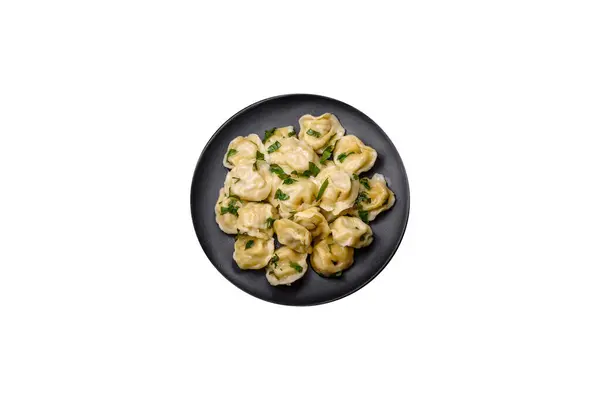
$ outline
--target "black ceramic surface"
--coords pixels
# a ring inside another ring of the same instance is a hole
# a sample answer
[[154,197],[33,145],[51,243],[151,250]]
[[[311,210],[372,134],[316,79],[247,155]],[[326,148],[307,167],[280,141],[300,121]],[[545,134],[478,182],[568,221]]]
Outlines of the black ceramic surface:
[[[403,237],[409,215],[409,190],[406,172],[397,150],[389,138],[375,122],[354,107],[333,99],[310,94],[294,94],[270,98],[256,103],[240,111],[221,126],[209,141],[201,154],[194,173],[191,191],[191,209],[193,222],[199,242],[212,264],[232,283],[246,292],[263,300],[286,305],[315,305],[339,299],[361,288],[374,278],[388,263],[396,251]],[[354,134],[377,151],[378,157],[374,167],[360,176],[371,176],[375,173],[382,173],[387,179],[390,187],[396,195],[396,203],[391,209],[380,214],[370,225],[374,234],[374,242],[369,246],[355,251],[354,264],[338,278],[323,278],[309,268],[304,277],[290,286],[272,286],[266,281],[264,269],[256,271],[240,270],[233,260],[234,236],[223,233],[215,221],[214,207],[228,170],[221,163],[231,139],[256,132],[262,139],[265,130],[275,127],[293,125],[299,133],[298,119],[305,114],[320,115],[329,111],[336,115],[348,134]]]

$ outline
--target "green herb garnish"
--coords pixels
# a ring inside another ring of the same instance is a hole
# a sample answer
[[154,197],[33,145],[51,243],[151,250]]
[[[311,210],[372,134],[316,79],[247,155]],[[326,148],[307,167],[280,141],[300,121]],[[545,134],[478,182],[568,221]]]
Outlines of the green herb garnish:
[[352,178],[355,180],[359,180],[359,176],[356,174],[352,174]]
[[358,212],[360,218],[363,222],[368,223],[368,211],[366,211],[362,210]]
[[316,197],[316,200],[320,200],[326,189],[329,183],[328,178],[326,178],[326,179],[322,184]]
[[290,266],[296,270],[298,272],[302,272],[303,270],[302,266],[301,266],[298,264],[294,262],[290,262]]
[[278,141],[276,141],[276,142],[269,146],[267,150],[269,154],[274,152],[278,150],[281,146],[281,143]]
[[269,229],[273,227],[273,225],[274,221],[276,220],[270,217],[268,217],[266,221],[267,230],[268,229]]
[[354,154],[356,153],[354,152],[351,152],[347,153],[343,153],[338,156],[338,158],[337,158],[340,163],[343,163],[344,161],[349,155]]
[[263,143],[265,143],[270,137],[274,135],[276,128],[271,128],[273,129],[267,130],[265,132],[265,136],[263,140]]
[[325,164],[326,160],[327,160],[331,157],[333,150],[333,146],[328,146],[324,151],[320,159],[320,163],[323,164]]
[[275,194],[275,199],[284,200],[285,200],[289,199],[289,195],[286,194],[279,189],[278,188]]
[[306,133],[311,136],[318,138],[321,136],[321,133],[311,129],[308,129]]
[[264,154],[258,151],[256,153],[256,160],[260,160],[264,161]]
[[361,178],[359,182],[368,190],[372,189],[371,188],[369,184],[368,178]]
[[292,130],[288,132],[288,137],[292,137],[292,136],[296,135],[295,129],[293,127]]
[[226,207],[221,207],[221,215],[227,214],[228,213],[238,216],[238,211],[236,211],[240,208],[235,206],[236,202],[233,200],[231,201],[230,201],[228,206]]
[[285,185],[289,185],[295,182],[296,182],[298,181],[292,178],[288,177],[283,180],[283,184]]
[[339,271],[333,276],[337,277],[341,277],[342,275],[342,271]]
[[355,201],[355,205],[356,203],[357,207],[361,207],[360,203],[364,202],[369,204],[370,202],[371,204],[371,200],[367,193],[363,191],[360,191]]
[[302,175],[306,177],[314,176],[316,177],[320,171],[320,170],[313,162],[309,162],[309,169],[303,172]]
[[254,240],[250,240],[246,242],[245,249],[247,249],[251,248],[254,244]]
[[279,261],[279,258],[277,254],[276,254],[271,258],[270,263],[271,263],[276,266],[277,266],[277,262]]
[[226,160],[228,162],[229,157],[234,155],[237,154],[238,151],[237,150],[232,148],[233,149],[229,149],[227,153]]

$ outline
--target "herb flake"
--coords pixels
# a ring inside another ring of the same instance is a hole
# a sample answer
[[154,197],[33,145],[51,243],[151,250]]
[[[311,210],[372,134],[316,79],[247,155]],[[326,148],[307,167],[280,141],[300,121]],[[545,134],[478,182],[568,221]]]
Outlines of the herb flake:
[[279,189],[278,188],[275,194],[275,199],[281,200],[285,200],[289,199],[289,195],[286,194]]
[[269,154],[274,152],[278,150],[281,146],[281,143],[278,141],[276,141],[276,142],[269,146],[267,150],[267,151]]
[[233,156],[239,152],[236,149],[232,148],[230,149],[229,149],[227,153],[226,160],[228,162],[230,156]]
[[329,181],[327,177],[326,179],[322,184],[316,197],[316,200],[320,200],[326,189],[329,183]]
[[371,188],[369,184],[369,182],[368,178],[361,178],[359,182],[368,190],[372,189]]
[[290,266],[296,270],[298,272],[302,272],[303,270],[302,266],[301,266],[298,264],[294,262],[290,262]]
[[247,241],[245,245],[245,249],[247,249],[251,248],[254,244],[254,240],[251,240]]
[[329,145],[331,146],[326,147],[320,159],[320,163],[323,164],[331,157],[333,150],[333,146]]
[[315,138],[319,138],[321,137],[321,133],[316,131],[312,129],[308,129],[306,133],[310,136],[317,137]]
[[340,154],[337,158],[340,163],[343,163],[348,156],[352,154],[355,154],[355,152],[351,152],[347,153],[344,153]]
[[268,139],[274,135],[276,128],[271,128],[273,129],[267,130],[265,132],[265,136],[263,140],[263,143],[265,143]]

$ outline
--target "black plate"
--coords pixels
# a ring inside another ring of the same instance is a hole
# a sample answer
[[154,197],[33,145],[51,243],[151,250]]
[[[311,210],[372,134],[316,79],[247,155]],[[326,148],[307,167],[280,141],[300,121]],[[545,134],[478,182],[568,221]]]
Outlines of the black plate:
[[[305,94],[294,94],[274,97],[260,101],[240,111],[221,126],[208,142],[199,159],[194,173],[191,190],[191,209],[193,222],[198,239],[209,260],[230,282],[251,295],[270,302],[287,305],[314,305],[336,300],[354,292],[364,286],[383,270],[396,251],[403,237],[409,214],[409,190],[406,172],[401,159],[393,143],[380,127],[367,116],[352,106],[327,97]],[[223,185],[227,170],[221,162],[231,140],[255,132],[262,138],[265,130],[275,127],[294,125],[299,132],[298,119],[305,114],[319,115],[330,112],[337,116],[348,134],[354,134],[377,151],[378,157],[374,167],[362,176],[371,176],[376,172],[385,176],[396,196],[396,203],[391,209],[381,214],[370,224],[374,233],[374,242],[366,248],[356,250],[354,265],[339,278],[324,278],[318,275],[310,268],[303,278],[289,286],[270,286],[265,277],[265,270],[251,271],[239,270],[233,259],[234,236],[223,233],[215,222],[214,207],[218,197],[219,190]]]

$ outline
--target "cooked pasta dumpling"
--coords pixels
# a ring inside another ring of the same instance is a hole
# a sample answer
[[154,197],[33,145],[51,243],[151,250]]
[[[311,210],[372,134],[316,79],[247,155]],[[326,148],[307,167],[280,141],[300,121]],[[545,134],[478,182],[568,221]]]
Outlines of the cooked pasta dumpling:
[[350,173],[359,174],[372,168],[377,158],[377,152],[372,148],[366,145],[357,137],[353,135],[346,135],[339,140],[336,145],[333,154],[335,164],[339,166],[346,171]]
[[311,162],[315,164],[319,163],[319,158],[311,147],[306,143],[297,139],[296,137],[290,137],[288,138],[282,138],[278,140],[268,148],[267,152],[269,152],[270,162],[281,166],[284,171],[289,174],[292,171],[303,172],[308,170]]
[[353,179],[352,175],[334,164],[330,163],[324,167],[314,179],[316,185],[317,195],[320,201],[320,206],[323,210],[331,212],[335,216],[339,215],[345,210],[349,209],[353,204],[358,194],[359,184],[357,180]]
[[279,219],[274,222],[274,230],[280,243],[287,246],[293,250],[300,253],[309,253],[312,251],[311,246],[311,234],[306,228],[299,224],[288,219]]
[[266,240],[245,235],[238,235],[235,242],[233,257],[238,266],[242,269],[260,269],[266,266],[274,254],[274,239],[272,238]]
[[312,240],[316,242],[324,238],[330,234],[330,228],[327,220],[320,211],[319,207],[310,207],[293,215],[293,221],[307,229],[310,232]]
[[228,234],[236,234],[237,230],[236,225],[238,217],[238,209],[244,204],[238,197],[230,197],[222,187],[219,192],[219,196],[215,208],[216,221],[222,231]]
[[[316,192],[315,185],[311,180],[299,177],[297,178],[289,178],[281,183],[275,194],[275,198],[279,204],[279,212],[283,218],[287,218],[296,212],[301,211],[314,205]],[[289,181],[289,185],[285,183]]]
[[318,154],[322,154],[328,146],[334,146],[337,140],[341,138],[345,133],[345,129],[344,129],[335,115],[330,113],[326,113],[316,117],[308,114],[303,116],[299,119],[300,129],[298,137],[301,140],[309,144]]
[[278,218],[277,211],[271,204],[265,203],[258,203],[250,202],[243,205],[238,211],[238,217],[236,223],[236,228],[239,233],[255,237],[261,239],[270,239],[273,235],[273,223]]
[[340,216],[330,226],[332,233],[333,240],[341,246],[347,246],[357,248],[367,247],[373,240],[373,234],[370,226],[365,223],[358,218],[347,216]]
[[391,208],[395,202],[395,194],[387,187],[387,183],[384,176],[380,174],[374,174],[371,179],[365,178],[360,178],[360,192],[355,202],[355,206],[352,210],[350,214],[361,218],[365,222],[374,220],[378,214]]
[[272,175],[269,171],[269,165],[261,161],[253,164],[240,164],[229,171],[226,177],[225,184],[225,190],[243,200],[252,201],[261,201],[267,198],[271,191],[271,185]]
[[299,253],[286,246],[283,246],[276,250],[267,267],[266,277],[269,283],[274,286],[281,285],[288,285],[303,277],[306,272],[308,267],[306,259],[308,254],[304,253]]
[[259,136],[255,134],[251,134],[245,137],[239,136],[232,140],[229,145],[226,153],[224,156],[223,163],[225,167],[230,168],[243,164],[252,164],[256,162],[258,153],[262,154],[264,159],[265,153],[265,148]]
[[317,243],[314,247],[311,257],[311,265],[315,271],[324,276],[338,275],[344,270],[348,268],[353,264],[354,248],[350,247],[341,246],[334,241],[331,236],[328,236]]

